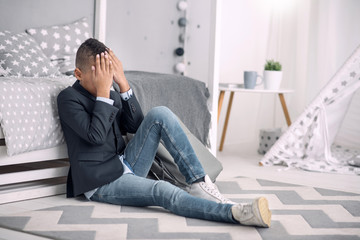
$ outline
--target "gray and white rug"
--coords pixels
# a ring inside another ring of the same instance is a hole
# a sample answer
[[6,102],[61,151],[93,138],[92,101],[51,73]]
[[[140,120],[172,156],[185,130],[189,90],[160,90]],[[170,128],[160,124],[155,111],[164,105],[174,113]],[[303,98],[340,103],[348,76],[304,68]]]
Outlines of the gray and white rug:
[[237,202],[246,202],[260,195],[267,197],[273,214],[272,221],[272,226],[268,229],[250,227],[192,219],[176,216],[160,208],[154,207],[144,208],[124,207],[85,201],[81,199],[66,199],[64,195],[53,197],[57,206],[41,208],[37,210],[24,212],[0,217],[0,227],[12,229],[46,237],[58,239],[102,239],[202,239],[206,240],[255,239],[273,240],[282,239],[290,240],[349,239],[360,239],[360,194],[304,186],[251,178],[238,177],[224,181],[217,182],[218,187],[224,195]]

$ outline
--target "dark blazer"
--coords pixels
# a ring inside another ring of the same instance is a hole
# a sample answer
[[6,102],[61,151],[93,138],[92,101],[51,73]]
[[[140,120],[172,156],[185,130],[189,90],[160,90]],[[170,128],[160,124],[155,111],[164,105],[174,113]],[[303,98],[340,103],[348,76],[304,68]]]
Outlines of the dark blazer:
[[67,183],[67,197],[74,197],[113,181],[118,178],[123,174],[123,167],[117,155],[124,153],[125,143],[121,135],[126,132],[131,133],[135,133],[143,119],[143,113],[134,94],[128,101],[122,100],[119,93],[114,91],[110,91],[110,98],[114,100],[113,105],[100,101],[96,101],[96,97],[92,95],[76,81],[73,86],[65,89],[59,94],[57,99],[58,109],[61,124],[67,145],[70,166]]

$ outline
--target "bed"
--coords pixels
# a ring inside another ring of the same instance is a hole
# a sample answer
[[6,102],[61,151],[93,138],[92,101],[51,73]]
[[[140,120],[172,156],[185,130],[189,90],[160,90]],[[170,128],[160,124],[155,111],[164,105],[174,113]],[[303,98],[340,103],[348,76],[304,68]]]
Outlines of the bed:
[[[5,77],[0,77],[0,81],[4,86],[4,82],[13,80],[14,83],[21,85],[21,80],[31,84],[34,76],[43,82],[54,73],[52,66],[42,64],[46,57],[64,73],[71,67],[73,48],[59,56],[43,56],[32,52],[38,50],[34,44],[40,37],[33,32],[33,42],[28,41],[31,31],[46,27],[51,32],[50,26],[67,26],[74,30],[74,23],[80,24],[84,23],[88,26],[81,26],[81,30],[86,29],[87,34],[82,36],[81,40],[94,35],[95,9],[96,1],[81,0],[75,2],[70,0],[58,1],[37,0],[33,1],[24,1],[20,0],[8,1],[0,0],[0,14],[5,21],[1,21],[0,28],[2,41],[0,41],[0,51],[3,57],[1,60],[0,75],[9,75]],[[27,199],[65,193],[65,185],[69,164],[67,160],[67,152],[66,145],[59,134],[53,137],[59,140],[46,146],[30,147],[21,146],[27,151],[19,151],[11,149],[7,145],[11,142],[7,138],[10,130],[2,117],[0,124],[0,204]],[[27,50],[23,56],[25,60],[14,57],[10,61],[16,64],[14,69],[10,66],[4,67],[4,54],[20,55],[22,50]],[[0,105],[13,104],[14,114],[16,110],[22,111],[15,104],[17,99],[11,99],[11,103],[1,98]],[[17,38],[23,42],[12,49],[3,49],[11,42],[14,46]],[[26,68],[23,75],[16,67],[16,66]],[[20,133],[26,123],[18,124]],[[19,111],[20,116],[13,119],[24,119]],[[61,74],[60,78],[71,78]],[[66,29],[61,30],[64,38]],[[35,68],[40,74],[33,73]],[[54,98],[54,96],[45,96],[45,98]],[[12,87],[15,92],[18,88]],[[25,104],[30,101],[23,100]],[[41,41],[37,45],[41,47]],[[34,56],[41,58],[36,60]],[[3,110],[0,114],[6,114]],[[76,39],[72,43],[76,44]],[[12,75],[8,74],[12,70]],[[73,80],[68,79],[69,83]],[[50,129],[47,126],[46,131]],[[70,43],[68,46],[73,47]],[[41,74],[46,72],[49,74]]]
[[28,199],[54,195],[65,193],[66,188],[65,187],[66,177],[68,169],[67,152],[65,144],[57,147],[36,151],[14,156],[7,156],[2,131],[0,134],[1,141],[0,152],[0,204]]
[[[58,76],[56,77],[0,77],[0,128],[0,204],[4,203],[65,193],[65,186],[69,165],[67,158],[67,150],[59,120],[56,103],[56,97],[61,90],[73,84],[76,78],[67,76]],[[184,129],[206,171],[214,180],[222,169],[221,165],[205,147],[208,143],[208,136],[210,121],[210,114],[207,108],[208,91],[204,83],[184,76],[136,71],[126,71],[125,74],[134,91],[145,114],[153,107],[164,105],[170,108],[179,118],[183,124]],[[171,158],[162,148],[164,157]]]
[[[63,193],[65,190],[65,182],[68,169],[67,152],[58,118],[56,106],[53,104],[59,91],[74,80],[68,77],[49,78],[0,77],[0,94],[1,98],[0,107],[0,120],[1,124],[0,141],[0,203],[4,203],[14,201]],[[60,83],[55,84],[56,80]],[[47,88],[51,85],[51,89]]]
[[[28,199],[66,193],[66,178],[69,167],[67,156],[67,150],[57,113],[56,98],[58,93],[63,89],[73,84],[76,79],[70,74],[73,70],[75,53],[81,42],[94,35],[96,1],[56,1],[38,0],[29,2],[18,0],[7,2],[0,0],[0,14],[9,21],[0,23],[0,204]],[[207,105],[209,93],[204,83],[184,76],[136,71],[127,71],[125,73],[145,113],[155,106],[164,105],[173,110],[184,124],[183,127],[200,158],[205,169],[214,180],[222,169],[221,165],[203,145],[209,145],[208,136],[211,117]],[[66,12],[66,14],[56,14],[59,12]],[[18,12],[15,17],[14,11]]]

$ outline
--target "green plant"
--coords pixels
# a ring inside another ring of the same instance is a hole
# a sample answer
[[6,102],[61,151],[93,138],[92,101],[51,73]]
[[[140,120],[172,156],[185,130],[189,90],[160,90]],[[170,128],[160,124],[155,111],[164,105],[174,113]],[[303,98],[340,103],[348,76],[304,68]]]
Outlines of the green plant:
[[264,68],[265,70],[274,71],[281,71],[282,67],[282,65],[278,62],[277,62],[272,59],[268,60],[267,60]]

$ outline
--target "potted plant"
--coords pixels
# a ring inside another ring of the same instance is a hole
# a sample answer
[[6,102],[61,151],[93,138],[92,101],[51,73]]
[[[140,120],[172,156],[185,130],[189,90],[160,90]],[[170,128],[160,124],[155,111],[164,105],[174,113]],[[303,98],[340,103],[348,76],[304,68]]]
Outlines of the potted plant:
[[282,78],[282,65],[278,62],[272,59],[268,60],[267,60],[265,65],[264,68],[264,88],[268,90],[278,90],[280,87],[281,82]]

